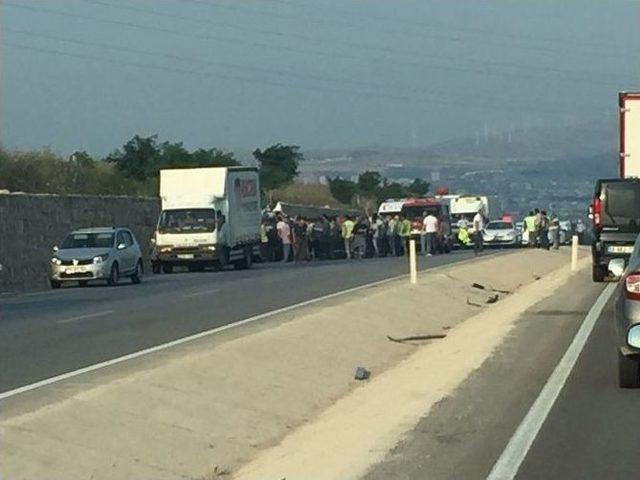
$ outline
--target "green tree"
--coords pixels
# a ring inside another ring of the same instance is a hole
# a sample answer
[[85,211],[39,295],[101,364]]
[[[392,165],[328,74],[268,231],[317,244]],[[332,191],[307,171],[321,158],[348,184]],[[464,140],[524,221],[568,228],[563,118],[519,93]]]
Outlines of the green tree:
[[358,190],[358,185],[354,182],[337,177],[333,178],[334,179],[328,178],[331,195],[340,203],[348,205],[352,203],[354,197]]
[[92,168],[96,166],[96,160],[90,155],[85,151],[75,151],[70,157],[70,161],[75,165],[82,168]]
[[406,190],[404,186],[398,183],[394,182],[390,182],[385,178],[382,185],[378,190],[377,194],[377,198],[378,202],[382,202],[385,200],[395,198],[402,198],[406,196]]
[[416,177],[411,184],[407,188],[407,193],[411,196],[425,196],[429,192],[430,186],[429,182],[422,180]]
[[257,149],[252,153],[259,165],[260,179],[261,185],[264,190],[269,191],[290,184],[299,173],[298,169],[299,165],[304,159],[303,154],[299,152],[300,146],[275,144],[264,150]]
[[227,152],[213,148],[208,150],[200,148],[192,153],[192,162],[194,167],[223,167],[236,166],[241,164],[235,159],[233,152]]
[[160,154],[158,168],[188,168],[193,166],[192,154],[186,149],[184,147],[182,142],[171,143],[169,142],[164,142],[159,146]]
[[379,172],[375,171],[366,171],[359,175],[357,185],[360,193],[370,196],[376,196],[381,184],[383,179]]
[[161,161],[161,151],[157,144],[157,136],[143,137],[136,135],[122,147],[122,150],[117,150],[107,157],[106,161],[115,165],[116,169],[123,173],[126,177],[141,181],[157,176]]

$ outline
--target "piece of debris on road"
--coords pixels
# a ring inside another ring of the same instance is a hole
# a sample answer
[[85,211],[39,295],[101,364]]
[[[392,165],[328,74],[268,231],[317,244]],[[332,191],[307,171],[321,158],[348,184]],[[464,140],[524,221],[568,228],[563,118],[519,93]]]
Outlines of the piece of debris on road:
[[354,378],[357,380],[366,380],[370,378],[371,372],[363,367],[357,367]]
[[422,335],[412,336],[400,338],[395,338],[387,335],[388,340],[399,343],[403,343],[411,341],[427,340],[438,339],[446,338],[446,334],[431,334],[429,335]]

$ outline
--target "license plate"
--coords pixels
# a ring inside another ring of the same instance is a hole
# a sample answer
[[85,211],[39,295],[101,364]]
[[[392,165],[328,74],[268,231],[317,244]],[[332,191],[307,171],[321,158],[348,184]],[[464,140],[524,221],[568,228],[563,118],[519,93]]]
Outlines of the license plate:
[[85,271],[85,269],[80,267],[70,267],[65,269],[65,273],[67,274],[84,273]]
[[608,252],[612,253],[623,254],[629,254],[633,252],[633,246],[608,246],[607,248]]
[[177,257],[179,259],[192,259],[194,258],[194,254],[178,254]]

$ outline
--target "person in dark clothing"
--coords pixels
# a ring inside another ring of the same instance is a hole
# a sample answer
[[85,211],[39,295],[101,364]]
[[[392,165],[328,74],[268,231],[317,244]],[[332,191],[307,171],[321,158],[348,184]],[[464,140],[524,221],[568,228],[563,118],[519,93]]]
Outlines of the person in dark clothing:
[[354,238],[353,236],[352,250],[355,258],[360,259],[364,258],[366,254],[367,241],[367,237],[369,233],[369,229],[368,222],[362,216],[357,221],[354,227],[353,232]]

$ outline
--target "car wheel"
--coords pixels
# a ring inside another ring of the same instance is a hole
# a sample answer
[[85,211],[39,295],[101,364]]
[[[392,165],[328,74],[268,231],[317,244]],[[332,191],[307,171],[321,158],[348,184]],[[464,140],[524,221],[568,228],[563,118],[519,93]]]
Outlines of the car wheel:
[[170,274],[173,273],[173,265],[164,263],[166,264],[162,264],[161,269],[162,267],[162,272],[166,274]]
[[133,284],[140,284],[142,280],[143,270],[142,260],[139,260],[136,266],[135,273],[130,277]]
[[108,285],[113,286],[117,285],[117,284],[119,280],[119,271],[118,264],[114,262],[111,269],[110,274],[110,275],[107,281]]
[[605,278],[605,273],[604,268],[599,265],[593,265],[592,270],[592,280],[595,282],[603,282]]
[[636,356],[625,356],[622,352],[618,351],[618,370],[619,386],[622,388],[636,388],[640,387],[640,358]]
[[61,282],[56,280],[50,280],[50,285],[52,289],[59,289],[61,286]]

